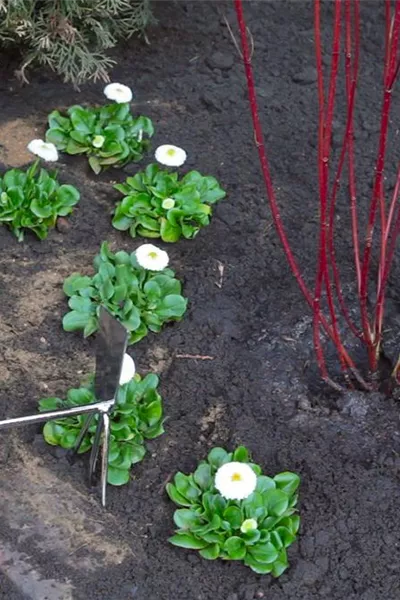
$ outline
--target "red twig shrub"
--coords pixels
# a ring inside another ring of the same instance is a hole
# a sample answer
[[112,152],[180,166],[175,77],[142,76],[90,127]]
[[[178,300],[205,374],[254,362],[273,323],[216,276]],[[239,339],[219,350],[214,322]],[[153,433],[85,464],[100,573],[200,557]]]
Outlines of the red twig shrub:
[[[321,28],[321,0],[314,0],[314,25],[318,104],[318,148],[319,232],[318,257],[313,288],[305,282],[282,223],[273,184],[259,117],[252,65],[242,0],[234,0],[241,39],[241,45],[256,143],[273,220],[290,267],[313,314],[313,338],[317,361],[323,380],[336,389],[343,388],[328,375],[321,333],[325,333],[335,345],[345,381],[350,385],[356,383],[364,389],[374,388],[378,380],[384,318],[385,292],[395,252],[397,238],[400,232],[400,164],[398,169],[393,194],[387,198],[384,181],[393,93],[400,68],[400,0],[382,0],[385,8],[385,48],[382,83],[382,103],[380,115],[380,133],[374,172],[373,190],[369,206],[366,230],[361,243],[359,220],[360,203],[358,198],[355,165],[354,116],[359,76],[360,48],[361,37],[360,0],[334,0],[333,36],[329,77],[324,73]],[[349,236],[352,240],[355,271],[355,284],[359,301],[360,325],[354,322],[342,291],[339,265],[336,259],[334,230],[336,201],[346,163],[347,167],[351,229]],[[346,111],[346,124],[337,165],[332,159],[332,128],[335,112],[338,79],[341,74],[340,54],[343,50],[345,56],[343,73],[345,79]],[[339,323],[342,317],[350,330],[366,347],[370,372],[362,374],[345,347]],[[373,236],[379,222],[380,238],[377,245],[378,274],[376,284],[376,302],[371,310],[367,292],[371,281],[371,264],[373,248]],[[399,360],[391,373],[396,381],[400,365]]]

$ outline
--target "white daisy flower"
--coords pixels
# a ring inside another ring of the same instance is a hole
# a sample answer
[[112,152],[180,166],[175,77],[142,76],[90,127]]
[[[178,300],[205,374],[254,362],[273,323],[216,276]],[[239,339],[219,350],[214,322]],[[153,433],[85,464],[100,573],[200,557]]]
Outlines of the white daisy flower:
[[175,205],[175,200],[172,198],[167,198],[163,200],[162,204],[162,208],[163,208],[166,210],[172,209]]
[[155,157],[158,162],[164,165],[172,167],[178,167],[184,164],[186,160],[187,156],[186,152],[183,149],[173,145],[166,144],[158,147],[155,152]]
[[104,93],[107,98],[116,102],[117,103],[127,103],[132,101],[133,95],[131,89],[127,86],[117,83],[112,83],[107,85],[104,89]]
[[158,248],[152,244],[144,244],[137,248],[135,253],[137,261],[141,267],[148,270],[155,271],[161,271],[167,267],[169,262],[169,258],[168,253]]
[[251,518],[244,520],[240,528],[241,532],[244,533],[257,529],[257,520],[252,518]]
[[102,148],[102,145],[103,147],[105,141],[105,137],[101,135],[97,135],[93,137],[92,142],[93,147],[98,148]]
[[246,498],[255,490],[257,482],[257,477],[254,471],[248,464],[239,462],[230,462],[221,466],[217,471],[215,477],[215,486],[222,496],[229,500],[241,500]]
[[131,356],[125,353],[122,366],[119,384],[122,386],[128,383],[132,380],[134,376],[136,371],[134,362]]
[[48,143],[40,139],[34,139],[28,144],[27,149],[32,153],[49,162],[54,162],[58,160],[58,152],[56,146],[52,143]]

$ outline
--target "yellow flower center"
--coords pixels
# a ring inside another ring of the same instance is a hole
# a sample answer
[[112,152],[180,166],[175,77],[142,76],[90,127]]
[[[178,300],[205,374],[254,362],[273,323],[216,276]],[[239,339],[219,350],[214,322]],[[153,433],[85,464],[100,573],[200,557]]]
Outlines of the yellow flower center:
[[157,257],[157,253],[153,251],[151,253],[150,251],[148,256],[152,259],[156,259]]
[[167,155],[172,157],[174,156],[176,152],[175,149],[171,148],[167,150]]
[[234,482],[242,481],[242,476],[240,473],[234,472],[231,477],[231,481]]

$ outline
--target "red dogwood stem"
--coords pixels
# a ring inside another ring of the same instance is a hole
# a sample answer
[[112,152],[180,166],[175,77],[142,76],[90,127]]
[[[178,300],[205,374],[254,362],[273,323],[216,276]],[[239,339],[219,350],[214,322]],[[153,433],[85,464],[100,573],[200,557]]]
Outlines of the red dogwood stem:
[[[383,101],[379,145],[372,199],[371,203],[364,250],[362,266],[360,294],[360,306],[364,337],[367,345],[370,365],[372,371],[376,371],[380,344],[380,336],[377,338],[370,328],[367,307],[368,284],[370,265],[372,240],[377,210],[379,203],[382,213],[382,204],[384,204],[383,191],[383,175],[384,171],[390,110],[392,95],[392,88],[397,70],[397,51],[399,38],[400,20],[400,0],[396,0],[394,18],[389,41],[389,48],[387,52],[388,65],[386,71],[384,96]],[[383,230],[381,238],[380,279],[384,277],[382,260],[385,260],[384,236],[385,216],[381,216]]]
[[336,260],[334,244],[334,222],[336,199],[346,155],[351,127],[351,121],[353,113],[355,97],[355,91],[356,85],[353,81],[350,102],[348,109],[348,115],[345,133],[340,155],[336,174],[332,190],[329,215],[329,229],[328,244],[329,254],[338,301],[343,315],[353,334],[360,339],[362,339],[362,332],[358,330],[351,318],[350,314],[344,299],[341,287],[340,276]]
[[395,212],[397,207],[397,215],[392,234],[390,245],[384,265],[381,265],[382,277],[380,278],[377,297],[375,320],[375,335],[379,344],[382,333],[383,322],[385,290],[391,266],[394,256],[397,240],[400,230],[400,210],[398,205],[398,201],[400,193],[400,165],[399,165],[396,182],[390,206],[385,233],[385,250],[387,247],[391,226],[394,219]]
[[[280,212],[277,203],[264,144],[257,103],[254,80],[247,37],[246,25],[243,12],[242,0],[234,0],[241,40],[242,54],[248,90],[250,106],[252,116],[255,139],[268,198],[274,223],[290,267],[303,294],[309,306],[313,309],[313,299],[311,293],[308,288],[303,279],[296,261],[291,250],[281,219]],[[370,389],[370,386],[366,383],[358,372],[351,358],[343,346],[340,350],[353,375],[364,389]],[[324,379],[334,388],[338,389],[341,388],[326,375],[326,367],[324,361],[324,357],[319,356],[317,359],[321,373],[325,373]],[[333,331],[322,314],[320,319],[322,327],[333,340]]]
[[354,155],[353,111],[350,112],[350,107],[353,83],[355,90],[358,77],[360,44],[360,11],[359,0],[355,0],[354,5],[354,57],[353,70],[351,73],[352,40],[351,35],[351,11],[350,0],[346,0],[345,11],[346,27],[345,60],[346,96],[348,113],[350,116],[350,130],[348,134],[348,167],[349,171],[348,175],[349,183],[350,203],[354,257],[358,292],[360,292],[361,278],[361,268],[358,233],[357,202]]
[[314,8],[315,20],[315,46],[317,66],[317,78],[319,107],[318,130],[318,165],[320,208],[320,232],[318,262],[314,294],[314,308],[313,331],[314,344],[317,354],[322,352],[320,336],[320,322],[321,316],[320,303],[323,286],[325,282],[327,301],[330,314],[335,345],[339,354],[339,358],[343,371],[347,370],[341,351],[342,346],[337,325],[336,313],[332,295],[327,258],[328,222],[327,216],[328,204],[329,162],[331,151],[331,139],[338,68],[340,44],[341,18],[341,0],[335,0],[334,33],[333,37],[331,71],[329,86],[327,107],[325,116],[325,107],[322,60],[322,50],[320,26],[320,0],[315,0]]
[[359,288],[359,274],[360,269],[357,215],[356,203],[354,163],[353,123],[356,87],[358,75],[359,53],[359,23],[358,0],[355,5],[355,31],[354,68],[352,69],[351,9],[351,0],[345,0],[345,22],[346,26],[345,51],[346,94],[347,106],[347,118],[344,136],[336,173],[331,194],[329,214],[328,247],[330,260],[337,296],[342,313],[353,334],[362,340],[362,332],[356,327],[351,318],[342,293],[339,270],[336,260],[334,242],[334,234],[336,200],[347,152],[349,157],[349,184],[351,213],[352,233],[358,290]]
[[385,0],[385,53],[384,66],[385,64],[384,73],[384,78],[383,80],[385,85],[387,76],[387,72],[389,61],[389,53],[391,33],[393,23],[391,13],[391,0]]

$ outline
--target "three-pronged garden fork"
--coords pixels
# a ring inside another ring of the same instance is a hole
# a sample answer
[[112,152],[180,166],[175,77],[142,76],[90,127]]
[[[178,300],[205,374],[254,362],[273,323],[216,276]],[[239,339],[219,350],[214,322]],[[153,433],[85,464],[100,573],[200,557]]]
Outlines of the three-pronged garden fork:
[[68,455],[71,463],[74,459],[94,418],[98,415],[98,420],[89,462],[89,484],[94,485],[96,467],[100,449],[102,444],[101,477],[101,489],[102,505],[106,506],[106,495],[108,468],[108,460],[110,433],[110,414],[115,406],[123,360],[127,345],[128,331],[101,306],[99,317],[99,331],[97,336],[96,367],[94,384],[96,403],[64,409],[44,412],[35,415],[12,418],[0,421],[0,429],[39,423],[77,415],[87,415],[84,425],[81,430],[74,448]]

